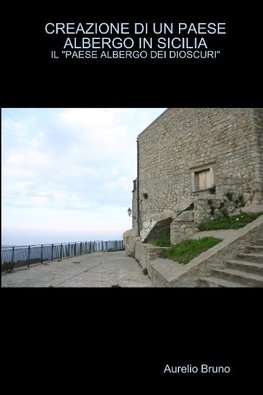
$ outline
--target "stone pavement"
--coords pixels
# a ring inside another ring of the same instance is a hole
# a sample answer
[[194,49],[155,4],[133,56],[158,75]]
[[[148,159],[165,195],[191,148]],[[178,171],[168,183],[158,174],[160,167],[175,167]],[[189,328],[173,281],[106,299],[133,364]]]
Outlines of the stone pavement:
[[118,285],[121,287],[152,287],[154,286],[148,276],[143,274],[142,269],[134,258],[126,256],[124,251],[116,252],[99,252],[65,259],[46,262],[42,264],[38,264],[32,265],[28,268],[27,266],[16,269],[12,272],[8,273],[2,273],[1,280],[1,287],[110,287]]

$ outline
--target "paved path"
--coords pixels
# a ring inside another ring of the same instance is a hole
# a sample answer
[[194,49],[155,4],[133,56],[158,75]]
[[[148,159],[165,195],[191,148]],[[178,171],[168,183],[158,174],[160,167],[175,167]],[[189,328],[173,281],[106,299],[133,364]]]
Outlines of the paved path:
[[154,287],[148,276],[143,274],[142,269],[134,258],[126,256],[124,251],[117,252],[99,252],[56,261],[39,264],[31,265],[30,268],[26,267],[19,268],[10,273],[3,273],[1,277],[1,286],[4,287],[97,287],[110,287],[118,285],[122,287]]

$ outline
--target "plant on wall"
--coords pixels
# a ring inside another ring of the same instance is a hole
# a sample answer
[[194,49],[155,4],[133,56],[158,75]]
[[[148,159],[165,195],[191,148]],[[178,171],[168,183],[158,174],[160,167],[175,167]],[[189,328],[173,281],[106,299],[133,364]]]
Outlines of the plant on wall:
[[215,185],[210,188],[209,189],[210,194],[215,194],[216,192],[216,186]]
[[231,192],[227,192],[225,195],[230,202],[234,201],[233,200],[233,195],[235,195]]
[[212,200],[208,199],[210,200],[207,201],[210,208],[210,215],[213,216],[214,216],[215,210],[216,208],[213,204]]
[[242,206],[243,208],[245,204],[244,200],[243,195],[240,195],[236,197],[234,193],[229,191],[224,196],[224,201],[219,202],[213,199],[208,199],[207,201],[209,208],[209,212],[212,217],[220,218],[221,217],[229,217],[229,215],[236,213]]
[[149,198],[148,197],[148,194],[147,193],[143,193],[144,200],[145,199]]

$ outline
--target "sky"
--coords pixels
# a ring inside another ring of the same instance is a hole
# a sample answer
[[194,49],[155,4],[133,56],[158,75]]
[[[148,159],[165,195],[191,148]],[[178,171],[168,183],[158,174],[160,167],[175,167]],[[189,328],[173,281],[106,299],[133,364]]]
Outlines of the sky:
[[133,181],[136,177],[136,163],[137,159],[136,140],[138,135],[166,109],[164,108],[37,108],[4,108],[2,115],[2,245],[27,245],[74,241],[119,240],[123,238],[123,233],[132,227],[132,221],[127,212],[128,208],[132,206],[132,195]]

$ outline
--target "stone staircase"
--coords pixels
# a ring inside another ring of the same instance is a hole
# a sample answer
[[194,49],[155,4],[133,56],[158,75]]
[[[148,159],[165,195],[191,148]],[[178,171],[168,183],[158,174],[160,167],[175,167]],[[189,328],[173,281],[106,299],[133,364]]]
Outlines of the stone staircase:
[[198,282],[198,286],[203,287],[263,287],[263,239],[257,239],[254,244],[246,245],[244,252],[238,253],[235,259],[225,260],[223,269],[216,268],[211,270],[210,276],[200,278]]

